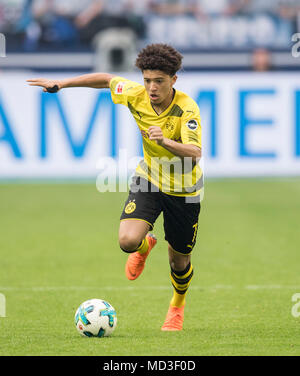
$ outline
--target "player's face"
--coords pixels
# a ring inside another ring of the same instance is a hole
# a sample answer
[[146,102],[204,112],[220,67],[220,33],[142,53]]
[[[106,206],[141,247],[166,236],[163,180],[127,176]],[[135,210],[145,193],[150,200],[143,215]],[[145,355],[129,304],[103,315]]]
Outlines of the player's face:
[[173,86],[176,81],[177,77],[175,74],[173,77],[161,71],[157,70],[144,70],[143,73],[144,81],[144,85],[146,90],[148,94],[152,105],[160,106],[169,101],[173,96]]

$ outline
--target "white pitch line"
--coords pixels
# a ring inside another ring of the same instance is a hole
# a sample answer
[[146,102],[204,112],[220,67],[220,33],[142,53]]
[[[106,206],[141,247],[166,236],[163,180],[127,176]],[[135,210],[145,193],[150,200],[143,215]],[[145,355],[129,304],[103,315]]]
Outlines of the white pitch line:
[[[0,287],[0,291],[25,291],[36,292],[59,291],[70,291],[72,290],[77,291],[81,290],[85,291],[88,290],[111,291],[125,291],[154,290],[170,290],[170,285],[158,286],[153,285],[151,286],[120,286],[116,287],[112,286],[42,286],[20,287],[6,286]],[[223,285],[216,285],[214,286],[190,286],[190,290],[200,290],[204,291],[209,290],[272,290],[296,290],[300,291],[300,285],[247,285],[243,286]]]

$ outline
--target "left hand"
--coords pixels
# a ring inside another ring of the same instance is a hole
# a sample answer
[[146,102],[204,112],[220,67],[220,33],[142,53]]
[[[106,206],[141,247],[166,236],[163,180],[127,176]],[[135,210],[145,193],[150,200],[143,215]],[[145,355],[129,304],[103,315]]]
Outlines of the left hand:
[[148,130],[149,138],[151,140],[156,141],[157,144],[163,146],[164,142],[164,138],[163,133],[160,127],[156,126],[150,126]]

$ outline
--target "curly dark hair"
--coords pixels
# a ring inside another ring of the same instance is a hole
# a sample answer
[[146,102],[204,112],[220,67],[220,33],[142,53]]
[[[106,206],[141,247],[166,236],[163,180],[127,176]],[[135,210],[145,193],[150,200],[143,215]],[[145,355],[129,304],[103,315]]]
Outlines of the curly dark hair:
[[182,61],[183,57],[178,51],[171,46],[166,44],[152,44],[147,46],[138,54],[135,65],[143,72],[145,70],[159,70],[173,77],[181,68]]

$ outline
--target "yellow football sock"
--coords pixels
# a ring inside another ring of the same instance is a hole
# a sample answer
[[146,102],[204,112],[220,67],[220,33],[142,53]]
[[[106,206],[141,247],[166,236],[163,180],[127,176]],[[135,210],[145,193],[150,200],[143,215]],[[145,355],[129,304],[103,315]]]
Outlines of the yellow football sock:
[[185,305],[185,300],[188,288],[191,282],[191,280],[193,276],[193,268],[191,264],[190,262],[186,269],[180,272],[175,271],[171,267],[171,273],[170,275],[172,284],[174,288],[173,295],[173,296],[170,303],[171,306],[174,306],[179,308]]
[[149,245],[147,237],[145,237],[139,246],[136,250],[137,251],[141,254],[143,254],[147,252],[149,247]]

